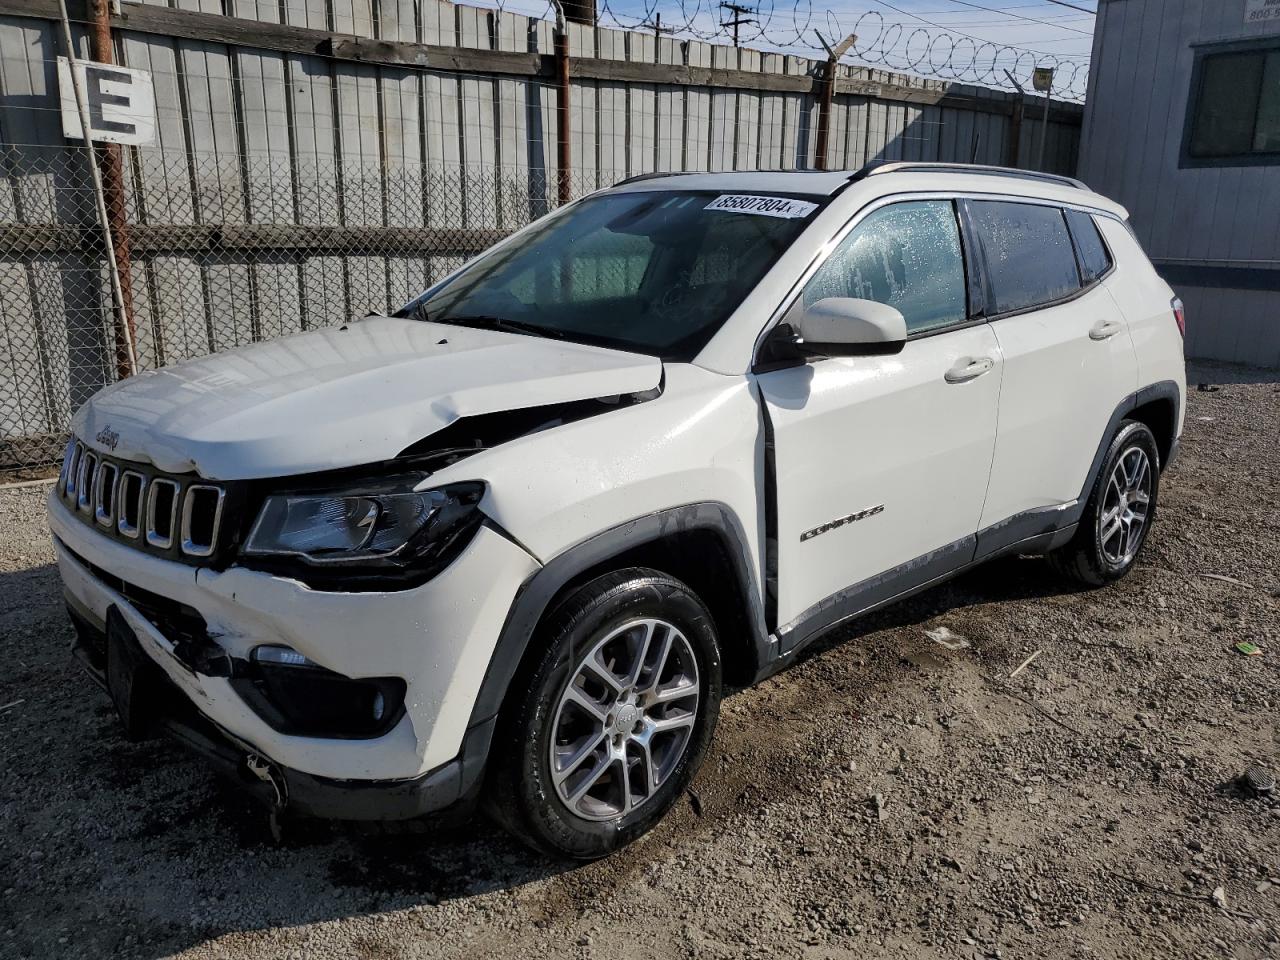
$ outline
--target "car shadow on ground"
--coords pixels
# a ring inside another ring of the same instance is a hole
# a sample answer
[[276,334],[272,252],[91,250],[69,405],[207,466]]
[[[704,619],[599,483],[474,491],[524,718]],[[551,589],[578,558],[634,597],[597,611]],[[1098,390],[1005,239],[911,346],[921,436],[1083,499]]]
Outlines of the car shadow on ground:
[[[68,649],[71,638],[53,566],[0,574],[0,598],[22,597],[20,604],[0,608],[0,627],[21,670],[0,682],[0,705],[21,698],[21,707],[0,715],[0,740],[8,768],[0,777],[12,813],[0,820],[0,851],[40,851],[31,873],[19,874],[8,897],[21,955],[58,955],[58,936],[74,937],[90,955],[153,956],[193,946],[230,932],[262,930],[424,907],[522,887],[579,868],[576,864],[552,861],[519,844],[482,816],[462,824],[427,820],[418,831],[375,836],[359,825],[286,820],[281,838],[273,837],[266,811],[164,738],[129,744],[121,734],[110,700],[74,663]],[[916,624],[969,605],[1063,593],[1064,585],[1040,559],[1002,559],[825,635],[805,652],[805,659],[878,630]]]
[[921,625],[949,614],[958,614],[966,607],[1027,599],[1037,599],[1083,592],[1084,588],[1060,575],[1043,557],[1009,555],[986,562],[950,580],[829,629],[803,650],[796,663],[802,662],[839,646],[880,631]]

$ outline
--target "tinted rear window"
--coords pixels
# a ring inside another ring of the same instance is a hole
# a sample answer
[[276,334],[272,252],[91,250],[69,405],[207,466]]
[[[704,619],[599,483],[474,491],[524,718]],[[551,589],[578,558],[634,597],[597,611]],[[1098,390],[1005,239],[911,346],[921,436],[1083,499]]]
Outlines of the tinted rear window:
[[1070,238],[1061,208],[1003,201],[975,201],[970,204],[973,220],[985,258],[993,303],[988,313],[1006,313],[1058,300],[1080,289],[1080,279]]
[[1086,284],[1094,282],[1109,270],[1112,261],[1093,218],[1088,214],[1078,211],[1068,210],[1066,216],[1079,256],[1083,279]]

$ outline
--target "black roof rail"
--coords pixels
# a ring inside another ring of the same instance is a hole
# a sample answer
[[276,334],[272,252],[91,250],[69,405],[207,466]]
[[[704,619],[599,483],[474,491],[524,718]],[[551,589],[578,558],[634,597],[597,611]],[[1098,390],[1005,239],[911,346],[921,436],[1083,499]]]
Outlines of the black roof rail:
[[635,175],[618,181],[610,186],[614,187],[655,179],[690,175],[706,171],[659,171]]
[[828,175],[837,174],[841,171],[824,170],[809,168],[761,168],[748,170],[717,170],[663,171],[638,174],[616,182],[612,186],[617,186],[661,178],[684,176],[731,174],[741,174],[745,175],[760,174],[823,174]]
[[871,161],[851,176],[850,180],[860,180],[870,175],[901,172],[931,172],[1014,177],[1057,184],[1083,190],[1089,190],[1088,186],[1078,179],[1066,176],[1018,168],[975,164],[936,162],[890,161]]

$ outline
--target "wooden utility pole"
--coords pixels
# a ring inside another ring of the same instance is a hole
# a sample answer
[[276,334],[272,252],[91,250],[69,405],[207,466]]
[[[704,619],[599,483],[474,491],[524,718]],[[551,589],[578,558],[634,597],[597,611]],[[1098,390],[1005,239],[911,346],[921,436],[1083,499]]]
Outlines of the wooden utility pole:
[[561,5],[563,9],[563,15],[566,21],[592,26],[597,24],[597,13],[595,0],[561,0]]
[[721,28],[732,28],[733,44],[735,48],[739,47],[739,29],[741,25],[758,23],[757,20],[744,16],[755,12],[753,8],[726,1],[719,4],[720,8],[724,9],[733,15],[731,19],[720,24]]

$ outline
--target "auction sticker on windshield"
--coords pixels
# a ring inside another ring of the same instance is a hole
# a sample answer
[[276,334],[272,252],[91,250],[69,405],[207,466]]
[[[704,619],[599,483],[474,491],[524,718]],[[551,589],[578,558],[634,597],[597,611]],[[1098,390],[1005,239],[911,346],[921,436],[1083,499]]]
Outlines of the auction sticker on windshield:
[[704,210],[753,214],[788,219],[805,217],[818,208],[818,204],[789,198],[751,195],[721,195],[706,206]]

